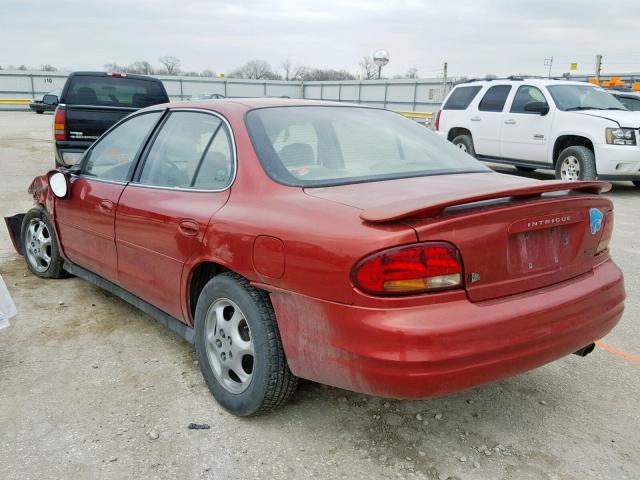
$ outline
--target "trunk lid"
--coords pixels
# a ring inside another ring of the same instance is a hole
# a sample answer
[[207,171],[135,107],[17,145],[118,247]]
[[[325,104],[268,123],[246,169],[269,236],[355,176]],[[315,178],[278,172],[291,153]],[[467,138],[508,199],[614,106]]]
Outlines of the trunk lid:
[[544,287],[584,274],[591,270],[600,257],[596,257],[597,248],[606,224],[612,222],[612,203],[596,193],[608,189],[609,185],[603,182],[543,182],[489,173],[418,178],[355,185],[317,189],[307,193],[363,209],[361,217],[364,221],[377,223],[400,222],[414,228],[420,241],[446,241],[455,245],[461,253],[468,297],[473,301],[484,301]]

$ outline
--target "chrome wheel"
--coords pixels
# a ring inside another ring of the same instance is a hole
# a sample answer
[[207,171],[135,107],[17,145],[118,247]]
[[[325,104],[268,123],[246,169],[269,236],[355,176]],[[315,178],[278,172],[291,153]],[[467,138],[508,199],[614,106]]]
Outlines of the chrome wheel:
[[51,263],[52,249],[52,243],[51,234],[46,224],[39,218],[33,218],[29,223],[26,231],[25,246],[28,260],[30,264],[36,271],[41,272],[47,271]]
[[254,346],[249,326],[243,313],[233,301],[222,298],[217,300],[210,306],[206,316],[205,333],[205,346],[209,363],[218,382],[228,391],[235,394],[243,393],[251,383],[254,366]]
[[574,156],[567,156],[563,161],[561,165],[561,179],[564,180],[574,181],[579,179],[581,171],[579,160]]
[[468,152],[468,150],[465,144],[461,142],[455,145],[460,149],[465,152]]

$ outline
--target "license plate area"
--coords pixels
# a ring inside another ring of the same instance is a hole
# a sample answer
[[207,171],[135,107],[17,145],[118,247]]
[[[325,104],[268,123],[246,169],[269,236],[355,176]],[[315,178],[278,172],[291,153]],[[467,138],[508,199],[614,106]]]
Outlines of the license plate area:
[[582,238],[583,229],[580,223],[572,224],[516,233],[509,235],[508,252],[508,270],[511,275],[522,275],[530,273],[538,273],[543,271],[560,269],[574,263],[578,251],[579,243]]

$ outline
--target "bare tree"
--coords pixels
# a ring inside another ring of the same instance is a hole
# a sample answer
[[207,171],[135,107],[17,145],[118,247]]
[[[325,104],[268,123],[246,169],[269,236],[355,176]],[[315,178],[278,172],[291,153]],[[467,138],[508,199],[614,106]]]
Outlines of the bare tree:
[[43,71],[53,72],[57,71],[57,68],[51,65],[47,64],[43,65],[41,65],[40,70]]
[[362,75],[364,80],[368,80],[377,78],[378,74],[378,68],[373,61],[370,56],[366,56],[361,59],[360,66],[362,70]]
[[159,59],[160,63],[164,66],[167,74],[170,75],[175,75],[179,73],[180,60],[173,56],[164,56]]
[[307,68],[303,73],[301,79],[307,81],[322,80],[326,81],[347,80],[352,80],[356,78],[349,72],[345,70],[326,69],[312,68]]
[[126,71],[129,73],[141,74],[148,75],[153,74],[153,67],[148,61],[144,60],[142,61],[136,61],[126,67]]
[[204,69],[200,74],[201,77],[211,77],[209,78],[215,77],[217,76],[215,72],[209,69]]
[[27,67],[23,64],[21,64],[18,68],[18,70],[23,71],[27,70]]
[[418,69],[414,67],[408,69],[405,75],[405,78],[412,79],[418,79],[419,77],[418,73]]
[[121,66],[116,63],[109,63],[104,65],[104,69],[108,72],[112,72],[121,73],[125,72],[126,68],[123,66]]
[[242,66],[237,68],[228,74],[228,78],[264,79],[280,79],[279,75],[273,71],[269,63],[263,60],[252,60]]

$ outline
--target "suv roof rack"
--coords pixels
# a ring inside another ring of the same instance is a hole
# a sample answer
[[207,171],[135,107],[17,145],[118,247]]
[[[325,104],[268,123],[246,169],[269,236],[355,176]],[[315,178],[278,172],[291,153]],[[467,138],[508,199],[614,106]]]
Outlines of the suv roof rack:
[[458,83],[459,84],[469,83],[483,81],[488,81],[486,82],[503,80],[518,81],[523,81],[526,79],[531,79],[554,80],[572,80],[567,77],[553,77],[530,75],[509,75],[511,76],[504,77],[476,78],[468,79]]

